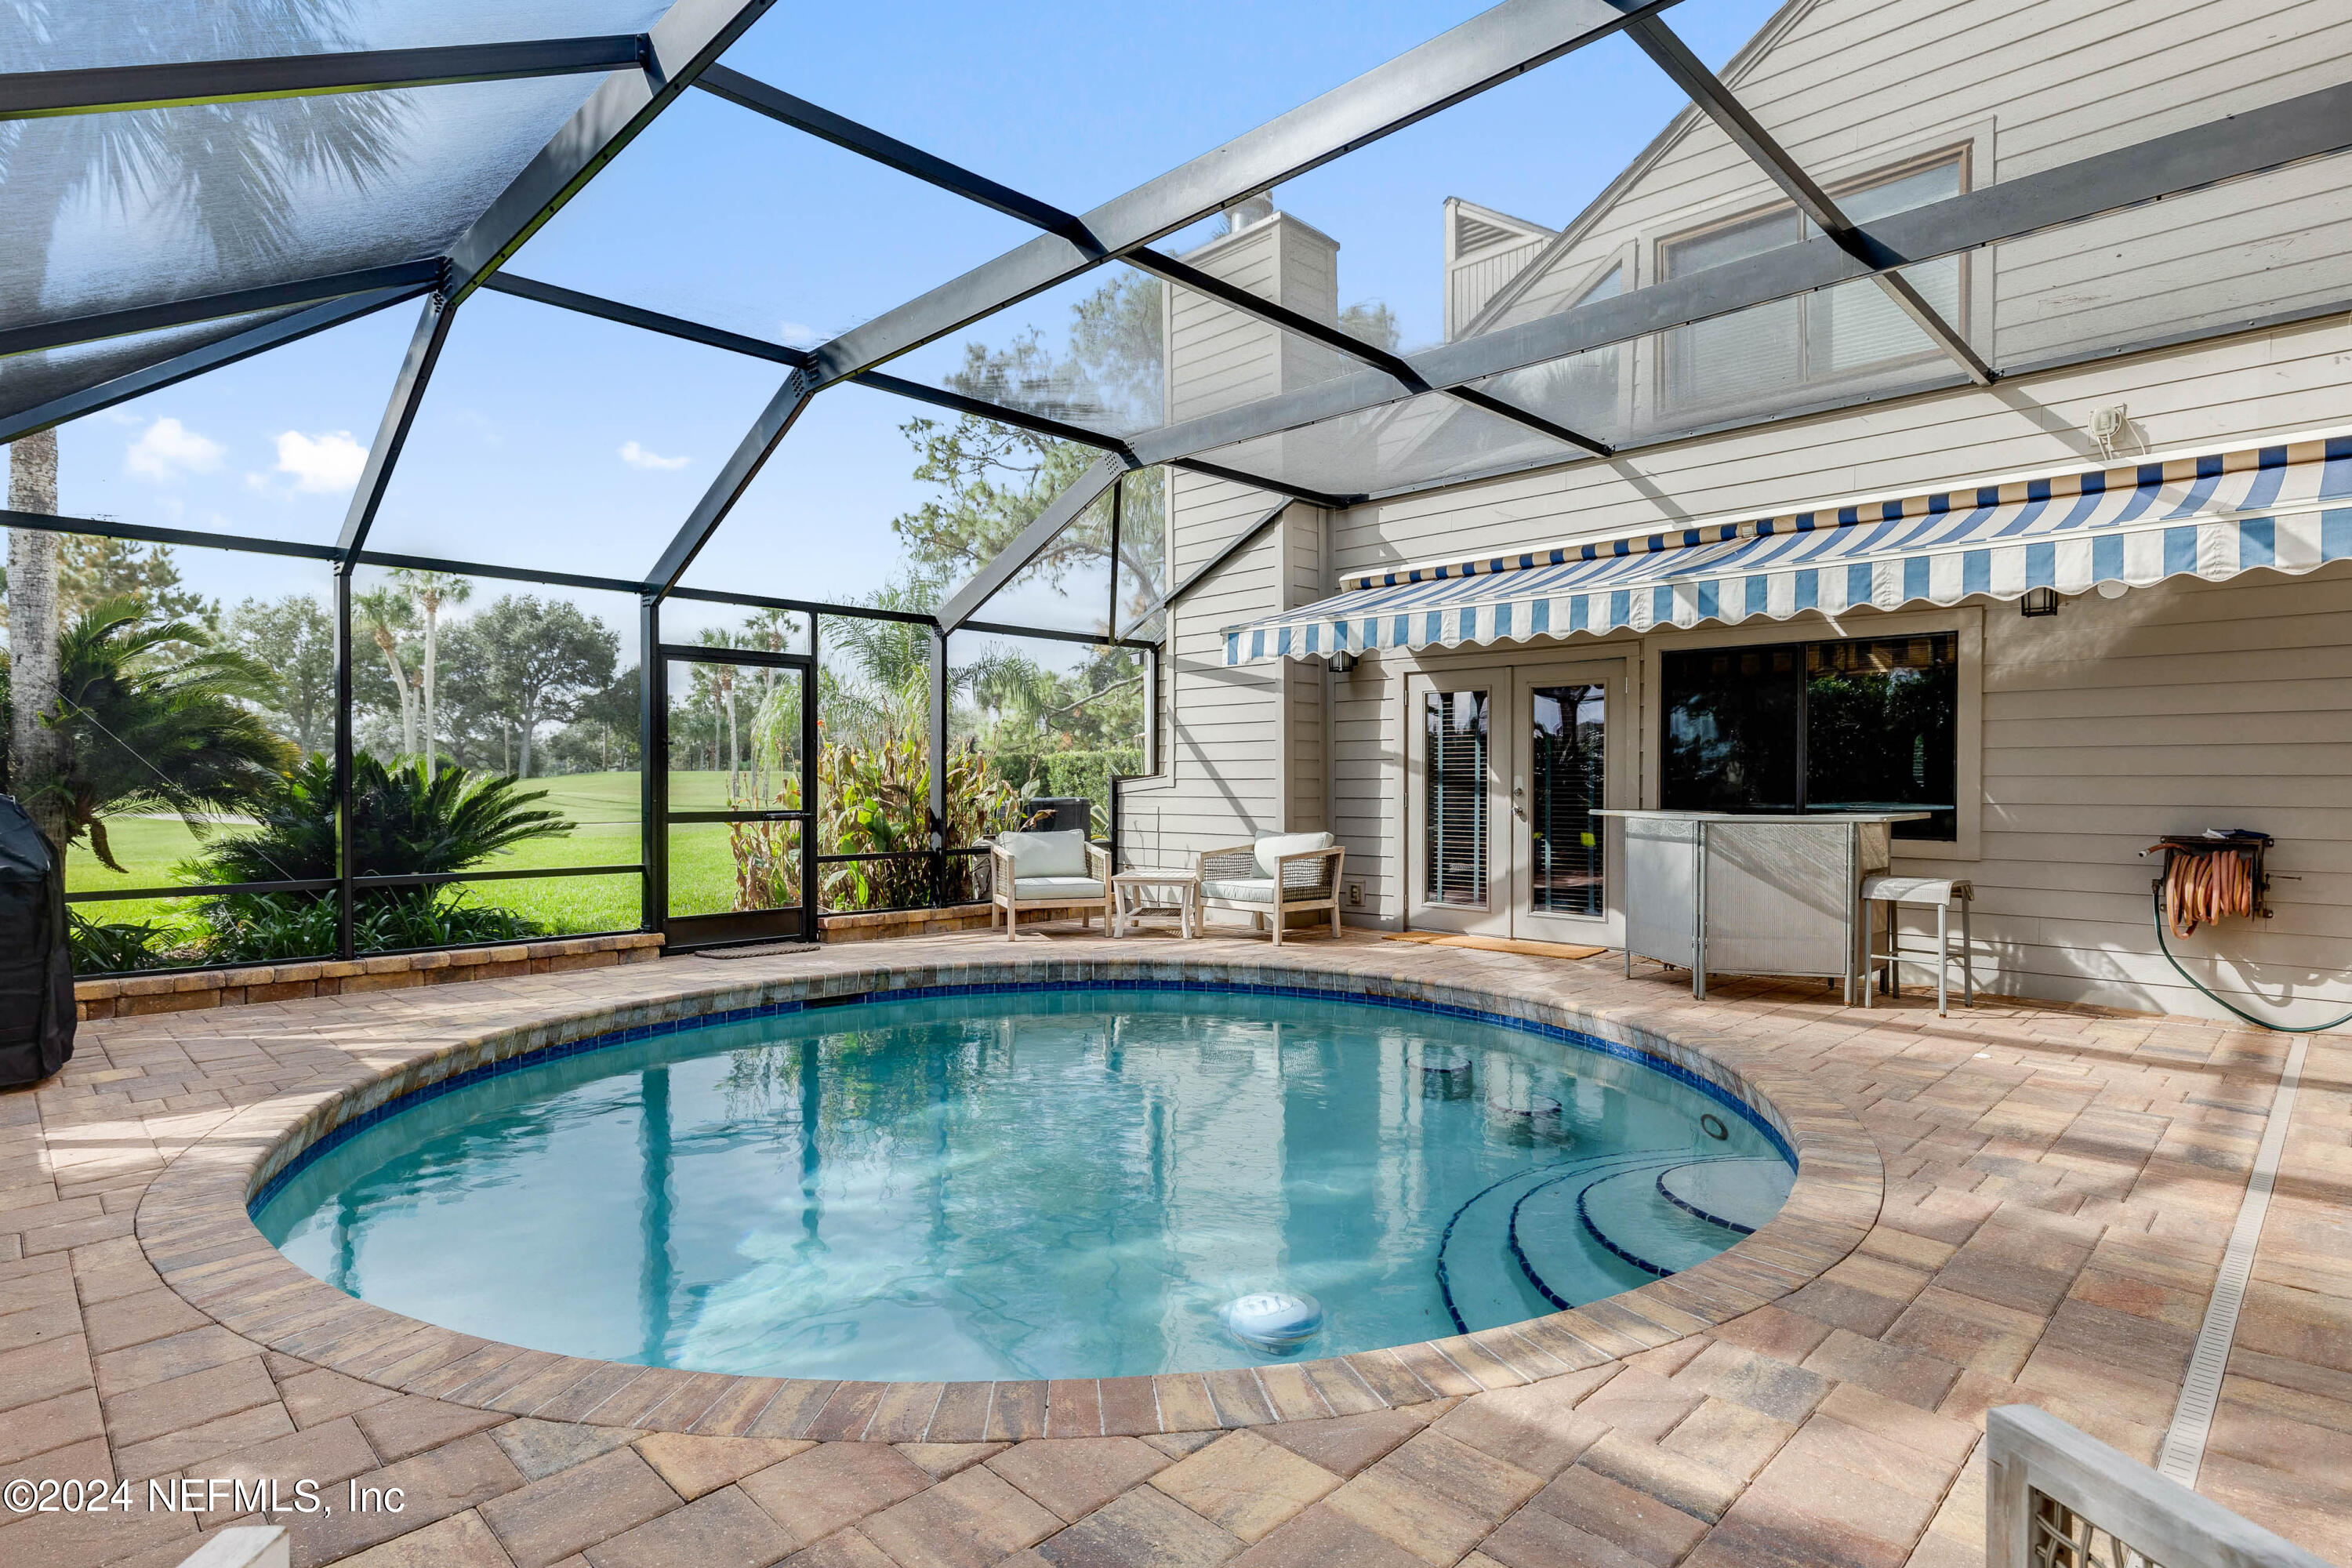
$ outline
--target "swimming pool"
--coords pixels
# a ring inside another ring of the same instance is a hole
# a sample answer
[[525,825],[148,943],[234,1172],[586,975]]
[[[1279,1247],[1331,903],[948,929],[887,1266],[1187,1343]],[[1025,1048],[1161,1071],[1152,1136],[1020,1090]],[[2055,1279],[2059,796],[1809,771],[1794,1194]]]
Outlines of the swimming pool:
[[[317,1144],[258,1194],[254,1221],[291,1260],[352,1296],[485,1338],[582,1356],[732,1373],[878,1379],[1098,1377],[1252,1365],[1290,1355],[1334,1355],[1517,1321],[1629,1289],[1714,1255],[1776,1212],[1794,1174],[1785,1143],[1733,1098],[1650,1064],[1505,1025],[1393,1005],[1233,991],[1073,988],[819,1006],[532,1061],[397,1103],[397,1112]],[[1234,1304],[1265,1295],[1307,1299],[1321,1310],[1314,1333],[1279,1343]]]

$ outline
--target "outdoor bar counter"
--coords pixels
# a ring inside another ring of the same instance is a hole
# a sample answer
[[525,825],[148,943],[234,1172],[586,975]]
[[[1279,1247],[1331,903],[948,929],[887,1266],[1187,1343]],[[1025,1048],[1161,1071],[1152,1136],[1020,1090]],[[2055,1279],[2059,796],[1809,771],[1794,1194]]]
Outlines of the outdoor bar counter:
[[1592,815],[1624,820],[1626,965],[1629,976],[1637,955],[1691,971],[1694,997],[1705,998],[1707,973],[1834,978],[1843,981],[1845,1003],[1853,1005],[1862,971],[1860,889],[1864,878],[1888,869],[1892,824],[1933,815],[1916,810],[1762,815],[1656,810],[1602,810]]

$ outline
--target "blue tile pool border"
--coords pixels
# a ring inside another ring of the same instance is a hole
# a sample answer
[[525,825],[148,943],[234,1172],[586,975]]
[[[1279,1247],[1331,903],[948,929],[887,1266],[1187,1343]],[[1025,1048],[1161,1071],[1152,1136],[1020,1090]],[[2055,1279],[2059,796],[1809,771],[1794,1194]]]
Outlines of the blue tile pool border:
[[1659,1073],[1731,1110],[1760,1133],[1793,1171],[1800,1162],[1789,1139],[1755,1107],[1726,1087],[1663,1056],[1559,1025],[1475,1007],[1342,985],[1300,985],[1210,980],[1111,978],[981,983],[878,988],[834,995],[815,995],[705,1013],[603,1032],[522,1051],[426,1083],[339,1122],[299,1151],[247,1197],[246,1210],[252,1218],[310,1165],[370,1128],[434,1100],[484,1081],[576,1056],[688,1032],[857,1005],[886,1005],[949,998],[1079,992],[1170,992],[1340,1001],[1487,1025],[1623,1060]]

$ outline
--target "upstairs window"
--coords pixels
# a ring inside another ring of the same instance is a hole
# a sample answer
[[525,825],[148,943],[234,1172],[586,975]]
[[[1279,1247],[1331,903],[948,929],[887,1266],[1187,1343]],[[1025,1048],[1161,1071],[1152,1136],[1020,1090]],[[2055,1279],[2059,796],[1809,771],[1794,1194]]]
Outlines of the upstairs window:
[[[1873,280],[1861,279],[1672,330],[1664,337],[1665,402],[1674,408],[1767,403],[1815,385],[1937,354],[1936,346]],[[1673,279],[1817,237],[1822,231],[1792,205],[1782,205],[1662,244],[1661,277]],[[1858,224],[1958,195],[1963,186],[1963,159],[1956,155],[1832,192],[1841,208]],[[1962,258],[1954,256],[1906,268],[1903,274],[1953,329],[1966,335]]]

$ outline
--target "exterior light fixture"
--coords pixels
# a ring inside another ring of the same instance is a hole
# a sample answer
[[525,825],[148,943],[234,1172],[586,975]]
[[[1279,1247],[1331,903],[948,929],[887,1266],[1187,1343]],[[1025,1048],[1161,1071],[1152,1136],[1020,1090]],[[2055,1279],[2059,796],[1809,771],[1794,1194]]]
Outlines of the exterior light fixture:
[[2020,601],[2021,613],[2024,617],[2054,616],[2059,613],[2061,599],[2056,591],[2049,587],[2035,587],[2028,590]]
[[1359,661],[1358,656],[1349,651],[1338,651],[1330,655],[1327,661],[1327,667],[1331,673],[1343,676],[1350,673],[1357,668]]

